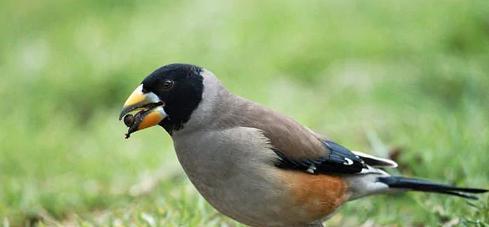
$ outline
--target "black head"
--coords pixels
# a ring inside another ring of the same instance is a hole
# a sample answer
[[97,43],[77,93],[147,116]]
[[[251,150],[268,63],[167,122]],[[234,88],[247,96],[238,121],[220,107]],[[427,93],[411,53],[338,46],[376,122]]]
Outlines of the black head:
[[142,82],[132,93],[125,102],[122,110],[119,119],[124,119],[124,123],[129,128],[125,138],[129,138],[130,134],[137,131],[160,124],[171,134],[175,130],[180,130],[190,118],[191,114],[198,106],[202,99],[203,91],[203,83],[202,68],[193,65],[185,64],[172,64],[161,67],[146,77]]
[[152,92],[157,95],[164,104],[164,109],[168,116],[159,124],[162,126],[170,133],[183,127],[184,123],[188,121],[192,113],[198,106],[202,99],[203,89],[203,78],[201,74],[202,68],[194,65],[186,64],[171,64],[162,67],[156,70],[145,78],[142,82],[143,87],[142,88],[143,93]]

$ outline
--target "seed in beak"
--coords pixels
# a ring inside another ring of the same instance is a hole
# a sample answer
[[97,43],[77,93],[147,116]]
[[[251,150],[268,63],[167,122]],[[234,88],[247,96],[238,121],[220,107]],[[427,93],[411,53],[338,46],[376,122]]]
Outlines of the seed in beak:
[[126,114],[128,115],[124,116],[124,120],[123,118],[124,123],[127,127],[131,127],[134,123],[135,117],[131,114]]

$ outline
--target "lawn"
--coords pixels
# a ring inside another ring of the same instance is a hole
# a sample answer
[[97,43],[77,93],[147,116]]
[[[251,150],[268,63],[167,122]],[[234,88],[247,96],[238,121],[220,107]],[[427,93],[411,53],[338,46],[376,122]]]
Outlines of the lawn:
[[[400,164],[400,169],[390,173],[422,177],[459,185],[489,188],[489,0],[406,1],[284,0],[137,1],[55,0],[41,1],[0,1],[0,113],[3,117],[0,133],[0,222],[5,226],[40,224],[46,225],[181,226],[235,226],[239,224],[219,214],[209,206],[188,181],[177,161],[170,137],[157,127],[134,134],[128,141],[124,139],[125,127],[117,118],[125,98],[147,74],[161,65],[177,62],[193,63],[212,70],[233,93],[249,98],[286,114],[313,129],[352,149],[387,157],[392,155]],[[485,195],[475,201],[430,194],[408,193],[374,197],[348,203],[327,223],[331,226],[489,226],[489,196]]]

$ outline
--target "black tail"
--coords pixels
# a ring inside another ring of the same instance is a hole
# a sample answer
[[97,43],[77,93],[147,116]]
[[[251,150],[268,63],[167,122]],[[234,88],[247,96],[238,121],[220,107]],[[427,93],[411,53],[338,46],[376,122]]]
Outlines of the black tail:
[[485,189],[467,188],[463,188],[442,184],[435,183],[425,180],[420,179],[410,178],[395,176],[390,176],[388,177],[379,177],[377,181],[387,184],[391,188],[410,189],[410,190],[427,192],[440,193],[452,195],[461,197],[469,199],[477,199],[477,197],[470,194],[479,193],[484,193],[489,191]]

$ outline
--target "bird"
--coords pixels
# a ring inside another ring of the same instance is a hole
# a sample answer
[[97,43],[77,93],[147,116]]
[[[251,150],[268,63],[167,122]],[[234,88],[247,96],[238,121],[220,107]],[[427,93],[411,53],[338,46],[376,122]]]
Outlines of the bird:
[[190,181],[211,206],[223,214],[239,222],[249,226],[323,226],[324,221],[331,217],[339,207],[347,202],[371,195],[402,191],[416,191],[445,194],[476,200],[476,194],[488,192],[486,189],[458,187],[417,178],[390,175],[384,169],[398,167],[395,161],[351,150],[317,133],[284,115],[254,102],[231,93],[212,72],[202,67],[190,64],[175,63],[163,66],[150,73],[129,96],[125,102],[119,117],[128,128],[126,138],[130,137],[132,133],[151,127],[159,125],[171,136],[178,160]]

